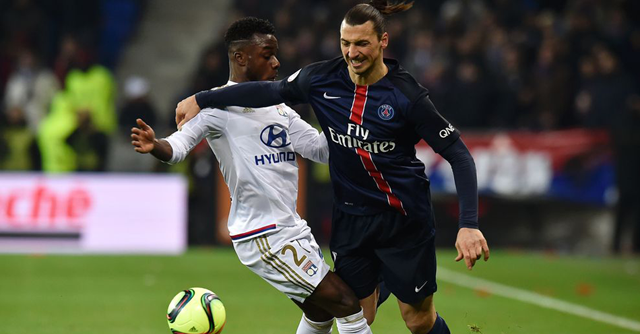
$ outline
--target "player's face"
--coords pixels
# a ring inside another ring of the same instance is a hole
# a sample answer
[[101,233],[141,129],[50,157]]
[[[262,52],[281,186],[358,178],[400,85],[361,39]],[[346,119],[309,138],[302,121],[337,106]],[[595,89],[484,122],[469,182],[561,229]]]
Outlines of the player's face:
[[365,75],[371,71],[376,65],[380,66],[384,66],[382,62],[382,57],[383,51],[388,44],[388,34],[385,32],[380,39],[374,29],[373,23],[370,21],[365,22],[364,24],[352,26],[343,21],[340,29],[341,39],[341,46],[342,54],[349,67],[350,72],[360,75]]
[[246,49],[247,57],[246,74],[249,81],[263,81],[267,80],[272,81],[276,79],[280,65],[280,63],[276,56],[278,49],[278,42],[275,36],[268,34],[255,34],[253,41]]

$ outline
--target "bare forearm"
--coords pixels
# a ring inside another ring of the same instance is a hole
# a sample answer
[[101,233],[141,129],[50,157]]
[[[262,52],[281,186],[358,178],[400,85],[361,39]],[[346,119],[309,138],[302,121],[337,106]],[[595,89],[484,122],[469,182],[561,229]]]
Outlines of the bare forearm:
[[173,155],[173,151],[171,146],[167,140],[161,139],[160,140],[156,139],[154,142],[154,147],[150,153],[156,158],[165,162],[170,161]]

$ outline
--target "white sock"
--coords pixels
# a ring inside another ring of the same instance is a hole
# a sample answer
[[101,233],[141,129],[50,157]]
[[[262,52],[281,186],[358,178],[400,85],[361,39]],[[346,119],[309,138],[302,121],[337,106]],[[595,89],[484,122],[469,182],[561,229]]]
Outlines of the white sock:
[[327,321],[321,322],[316,322],[309,319],[303,314],[302,318],[298,327],[296,334],[330,334],[332,331],[333,319]]
[[336,319],[338,331],[341,334],[373,334],[363,314],[362,308],[358,313],[342,318],[338,318]]

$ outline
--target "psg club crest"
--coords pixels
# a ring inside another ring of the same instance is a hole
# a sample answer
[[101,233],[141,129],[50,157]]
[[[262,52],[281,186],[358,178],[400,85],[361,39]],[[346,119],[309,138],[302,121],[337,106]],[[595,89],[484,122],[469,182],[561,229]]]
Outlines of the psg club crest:
[[394,115],[394,111],[393,107],[387,104],[382,104],[378,109],[378,113],[379,117],[383,120],[390,120]]

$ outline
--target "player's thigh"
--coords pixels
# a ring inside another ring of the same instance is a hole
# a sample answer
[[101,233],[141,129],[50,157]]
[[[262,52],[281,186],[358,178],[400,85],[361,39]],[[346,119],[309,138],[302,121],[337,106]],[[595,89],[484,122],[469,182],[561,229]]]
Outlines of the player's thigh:
[[330,270],[323,257],[319,247],[311,234],[303,235],[296,239],[290,239],[286,233],[277,232],[266,236],[261,236],[245,241],[233,244],[242,263],[277,289],[292,299],[302,303],[311,295]]
[[413,332],[423,332],[425,333],[432,328],[437,316],[434,304],[433,303],[433,295],[431,295],[418,302],[408,304],[398,300],[401,315],[407,326]]
[[371,241],[372,237],[363,231],[373,224],[372,217],[364,216],[365,217],[350,215],[346,214],[340,210],[334,209],[332,220],[332,230],[330,244],[330,248],[334,263],[334,271],[354,292],[358,299],[362,299],[371,295],[379,283],[380,263],[375,254]]

